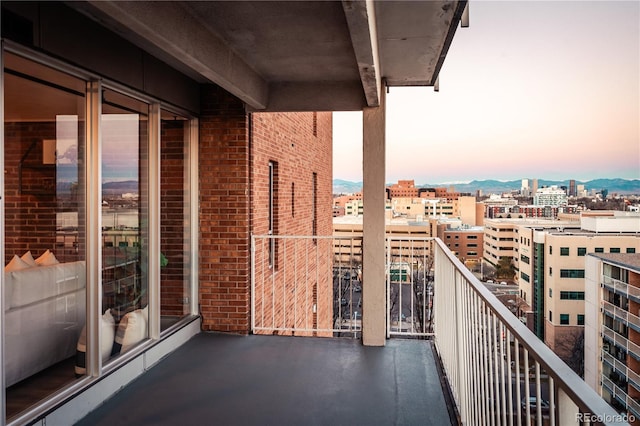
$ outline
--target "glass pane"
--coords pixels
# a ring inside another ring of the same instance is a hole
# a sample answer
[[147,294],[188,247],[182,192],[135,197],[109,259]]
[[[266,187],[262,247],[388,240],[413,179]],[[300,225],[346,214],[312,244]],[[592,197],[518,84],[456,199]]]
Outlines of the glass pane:
[[148,225],[148,105],[144,103],[111,90],[103,90],[101,130],[102,140],[102,218],[103,266],[102,277],[103,299],[103,324],[114,323],[116,328],[114,341],[110,351],[108,347],[102,348],[103,354],[108,353],[112,356],[123,354],[148,337],[147,253]]
[[83,365],[76,365],[76,355],[86,320],[85,224],[83,207],[85,188],[82,157],[85,150],[85,82],[14,55],[6,54],[4,74],[5,114],[4,126],[5,228],[5,270],[3,280],[5,295],[5,314],[4,329],[5,343],[6,417],[10,418],[59,390],[84,373]]
[[190,212],[188,178],[189,168],[188,136],[189,120],[163,111],[161,122],[161,186],[160,190],[161,246],[161,329],[166,329],[190,312],[190,268],[191,260],[189,254],[190,236],[189,238]]

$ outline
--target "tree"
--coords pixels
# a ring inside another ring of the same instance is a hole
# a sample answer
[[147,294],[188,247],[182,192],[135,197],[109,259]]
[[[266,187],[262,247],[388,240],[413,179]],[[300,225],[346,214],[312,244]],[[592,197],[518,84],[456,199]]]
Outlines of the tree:
[[498,260],[496,275],[500,278],[513,279],[515,272],[515,268],[511,261],[511,257],[503,256]]
[[561,338],[557,339],[558,343],[555,351],[562,360],[577,374],[581,377],[584,377],[584,329],[575,329],[571,331],[563,334]]

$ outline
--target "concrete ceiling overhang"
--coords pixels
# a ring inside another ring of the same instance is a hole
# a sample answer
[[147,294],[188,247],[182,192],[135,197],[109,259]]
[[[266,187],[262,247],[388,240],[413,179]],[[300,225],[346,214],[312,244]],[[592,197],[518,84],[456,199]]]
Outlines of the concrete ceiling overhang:
[[379,105],[381,86],[432,86],[435,82],[466,4],[465,0],[441,1],[377,1],[371,0],[343,1],[115,1],[67,2],[122,36],[200,82],[215,83],[245,102],[251,111],[322,111],[356,110]]

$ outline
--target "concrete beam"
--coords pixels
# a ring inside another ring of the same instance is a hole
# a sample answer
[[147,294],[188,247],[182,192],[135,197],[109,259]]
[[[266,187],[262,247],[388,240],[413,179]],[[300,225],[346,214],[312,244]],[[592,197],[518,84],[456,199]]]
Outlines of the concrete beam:
[[363,109],[363,202],[364,206],[363,221],[363,286],[362,290],[363,306],[363,323],[362,328],[363,344],[367,346],[384,346],[386,341],[386,308],[385,242],[386,238],[385,219],[385,167],[386,145],[385,136],[386,128],[385,93],[383,89],[380,93],[380,105],[376,107],[368,107]]
[[284,112],[301,111],[360,111],[367,105],[358,80],[334,82],[329,81],[319,82],[287,82],[273,83],[269,85],[269,98],[265,109],[246,108],[250,111]]
[[208,30],[178,2],[153,2],[152,8],[146,1],[94,1],[83,9],[98,19],[106,19],[118,24],[124,37],[144,48],[167,55],[223,88],[255,109],[263,109],[267,106],[268,92],[268,83],[246,63],[223,41]]
[[367,106],[372,107],[378,106],[380,101],[379,96],[381,85],[381,77],[380,73],[377,38],[376,24],[373,0],[361,1],[343,0],[342,2],[359,71],[362,85],[367,103]]

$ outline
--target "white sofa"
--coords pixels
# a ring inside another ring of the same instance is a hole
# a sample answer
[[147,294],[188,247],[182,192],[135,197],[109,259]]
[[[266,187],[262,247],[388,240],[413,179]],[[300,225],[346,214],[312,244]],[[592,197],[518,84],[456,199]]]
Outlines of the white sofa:
[[4,327],[5,333],[5,367],[6,387],[14,384],[56,363],[75,355],[79,335],[85,323],[86,314],[86,277],[84,260],[45,266],[35,266],[25,269],[4,273],[5,309]]

